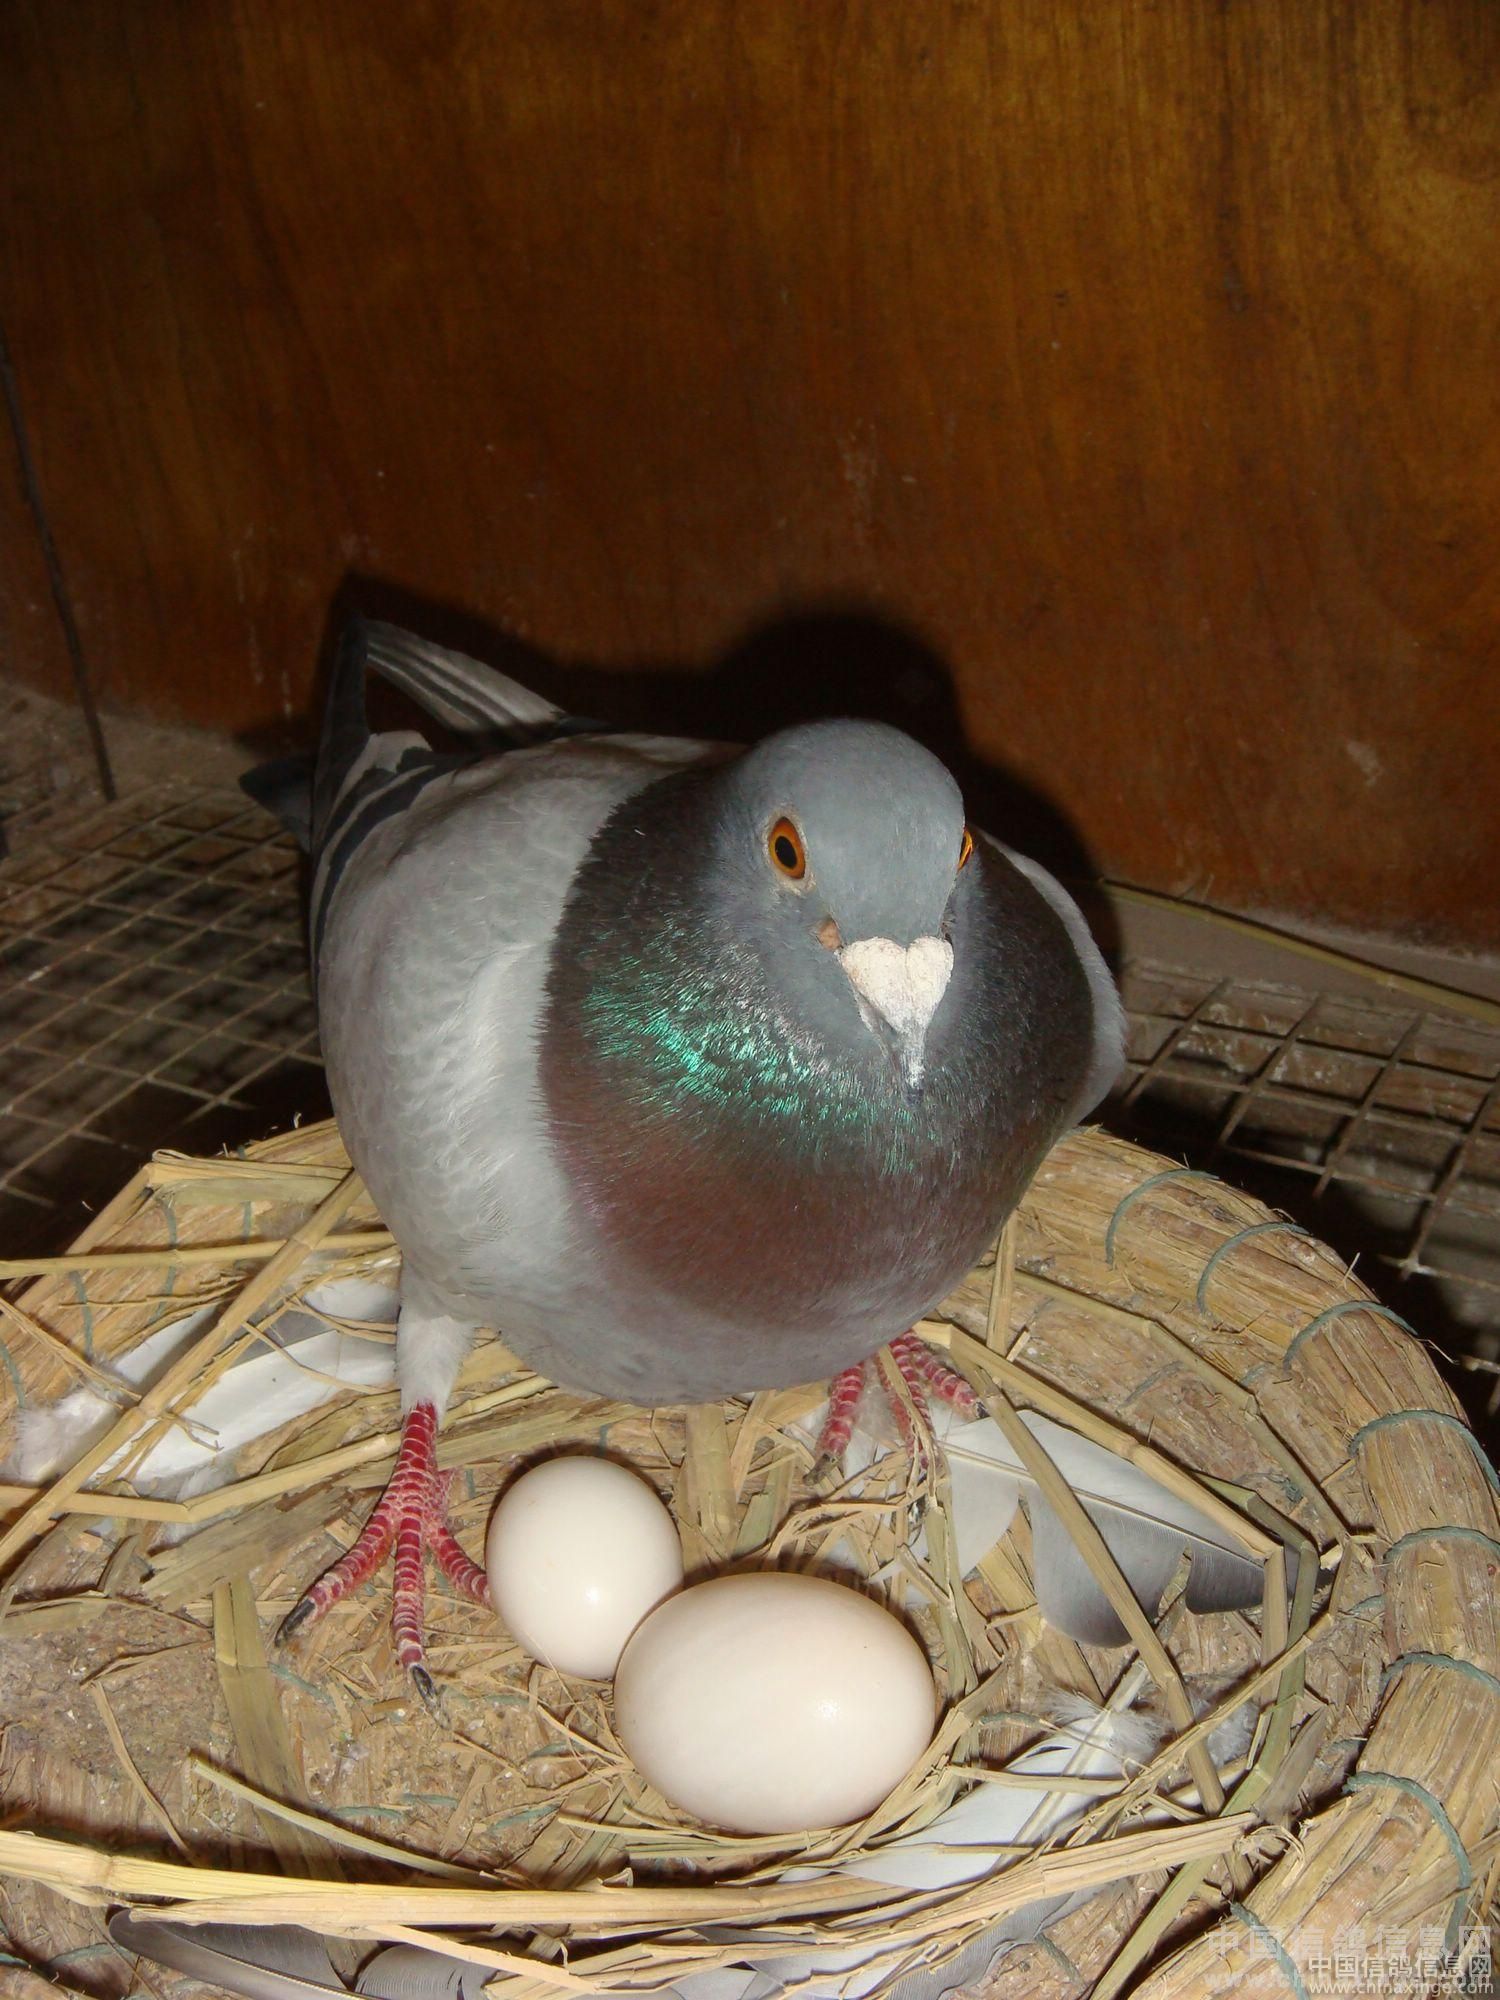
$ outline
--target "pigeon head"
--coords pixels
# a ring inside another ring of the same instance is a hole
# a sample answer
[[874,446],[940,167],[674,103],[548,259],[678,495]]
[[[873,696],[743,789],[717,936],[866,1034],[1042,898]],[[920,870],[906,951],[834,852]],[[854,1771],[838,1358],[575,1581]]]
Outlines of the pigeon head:
[[959,789],[940,761],[898,730],[870,722],[828,721],[794,727],[769,738],[715,774],[716,835],[709,874],[719,925],[756,951],[787,1003],[836,1046],[874,1036],[910,1090],[921,1086],[929,1028],[948,989],[954,963],[951,919],[960,876],[972,850]]

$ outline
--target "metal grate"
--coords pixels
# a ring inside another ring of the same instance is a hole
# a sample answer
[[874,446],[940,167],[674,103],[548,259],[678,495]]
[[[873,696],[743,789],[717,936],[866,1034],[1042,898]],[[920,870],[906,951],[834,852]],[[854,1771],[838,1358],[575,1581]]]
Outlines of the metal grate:
[[1384,994],[1366,999],[1212,977],[1179,968],[1137,962],[1126,968],[1125,988],[1131,1023],[1130,1065],[1110,1120],[1135,1138],[1219,1172],[1302,1222],[1363,1268],[1371,1288],[1441,1344],[1462,1353],[1472,1400],[1493,1417],[1500,1395],[1500,1104],[1500,1032],[1478,1023],[1401,1007]]
[[172,783],[118,804],[71,814],[0,867],[0,1234],[11,1254],[58,1247],[157,1145],[214,1150],[327,1108],[303,944],[297,850],[266,816],[233,790]]

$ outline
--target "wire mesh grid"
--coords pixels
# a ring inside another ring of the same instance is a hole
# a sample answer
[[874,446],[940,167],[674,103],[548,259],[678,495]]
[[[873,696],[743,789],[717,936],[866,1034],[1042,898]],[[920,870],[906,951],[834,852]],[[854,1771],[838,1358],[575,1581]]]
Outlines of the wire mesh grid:
[[217,1150],[300,1116],[324,1115],[326,1106],[302,933],[298,851],[267,817],[235,791],[172,783],[114,805],[68,814],[0,868],[0,1231],[11,1254],[57,1247],[156,1145]]
[[[306,962],[299,856],[291,840],[232,787],[174,780],[118,803],[51,820],[20,854],[0,864],[0,1246],[12,1256],[58,1248],[157,1145],[212,1151],[327,1110]],[[1500,1394],[1500,1031],[1391,1002],[1215,976],[1202,970],[1134,960],[1121,969],[1130,1025],[1129,1066],[1105,1119],[1127,1135],[1247,1186],[1356,1261],[1375,1290],[1458,1359],[1469,1406],[1493,1424]]]
[[1384,993],[1367,998],[1208,976],[1200,971],[1136,962],[1126,967],[1130,1062],[1110,1120],[1137,1138],[1225,1175],[1306,1225],[1358,1264],[1373,1290],[1452,1351],[1471,1377],[1468,1400],[1493,1418],[1500,1396],[1500,1032],[1483,1024],[1400,1005]]

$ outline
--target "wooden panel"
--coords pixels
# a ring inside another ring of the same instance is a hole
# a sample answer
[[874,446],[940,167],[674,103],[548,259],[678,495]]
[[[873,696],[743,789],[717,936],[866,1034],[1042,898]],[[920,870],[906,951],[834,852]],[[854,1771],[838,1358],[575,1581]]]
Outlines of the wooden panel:
[[[305,712],[328,599],[349,571],[470,611],[563,657],[692,668],[779,608],[831,602],[884,609],[950,663],[953,698],[923,712],[1065,815],[1107,871],[1148,885],[1443,940],[1498,945],[1500,474],[1500,13],[1490,0],[1202,5],[1202,0],[839,0],[747,7],[730,0],[472,0],[372,9],[358,0],[11,1],[0,28],[0,157],[10,202],[0,242],[0,296],[47,501],[101,696],[158,714],[248,729]],[[751,648],[714,679],[649,691],[660,713],[790,713],[868,677],[871,702],[901,701],[907,649],[844,629]]]
[[[61,692],[72,690],[71,669],[47,569],[45,552],[28,499],[22,445],[12,421],[9,399],[0,392],[0,674]],[[7,364],[0,327],[0,370]]]

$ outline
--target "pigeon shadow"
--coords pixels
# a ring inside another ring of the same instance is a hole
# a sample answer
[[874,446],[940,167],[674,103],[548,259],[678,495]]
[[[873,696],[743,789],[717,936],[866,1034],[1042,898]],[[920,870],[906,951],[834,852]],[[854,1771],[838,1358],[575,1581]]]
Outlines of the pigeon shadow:
[[[1090,852],[1057,803],[1034,785],[981,756],[968,736],[950,668],[935,645],[911,625],[855,599],[819,600],[760,621],[708,664],[649,659],[610,667],[553,655],[489,622],[376,577],[349,574],[333,600],[320,651],[318,691],[326,690],[339,635],[352,615],[385,619],[490,664],[574,714],[628,730],[746,743],[799,722],[842,717],[873,719],[900,728],[933,752],[954,773],[973,821],[1059,876],[1079,901],[1101,948],[1115,962],[1119,935]],[[435,741],[434,727],[395,689],[371,686],[371,719],[380,727],[419,727]]]

